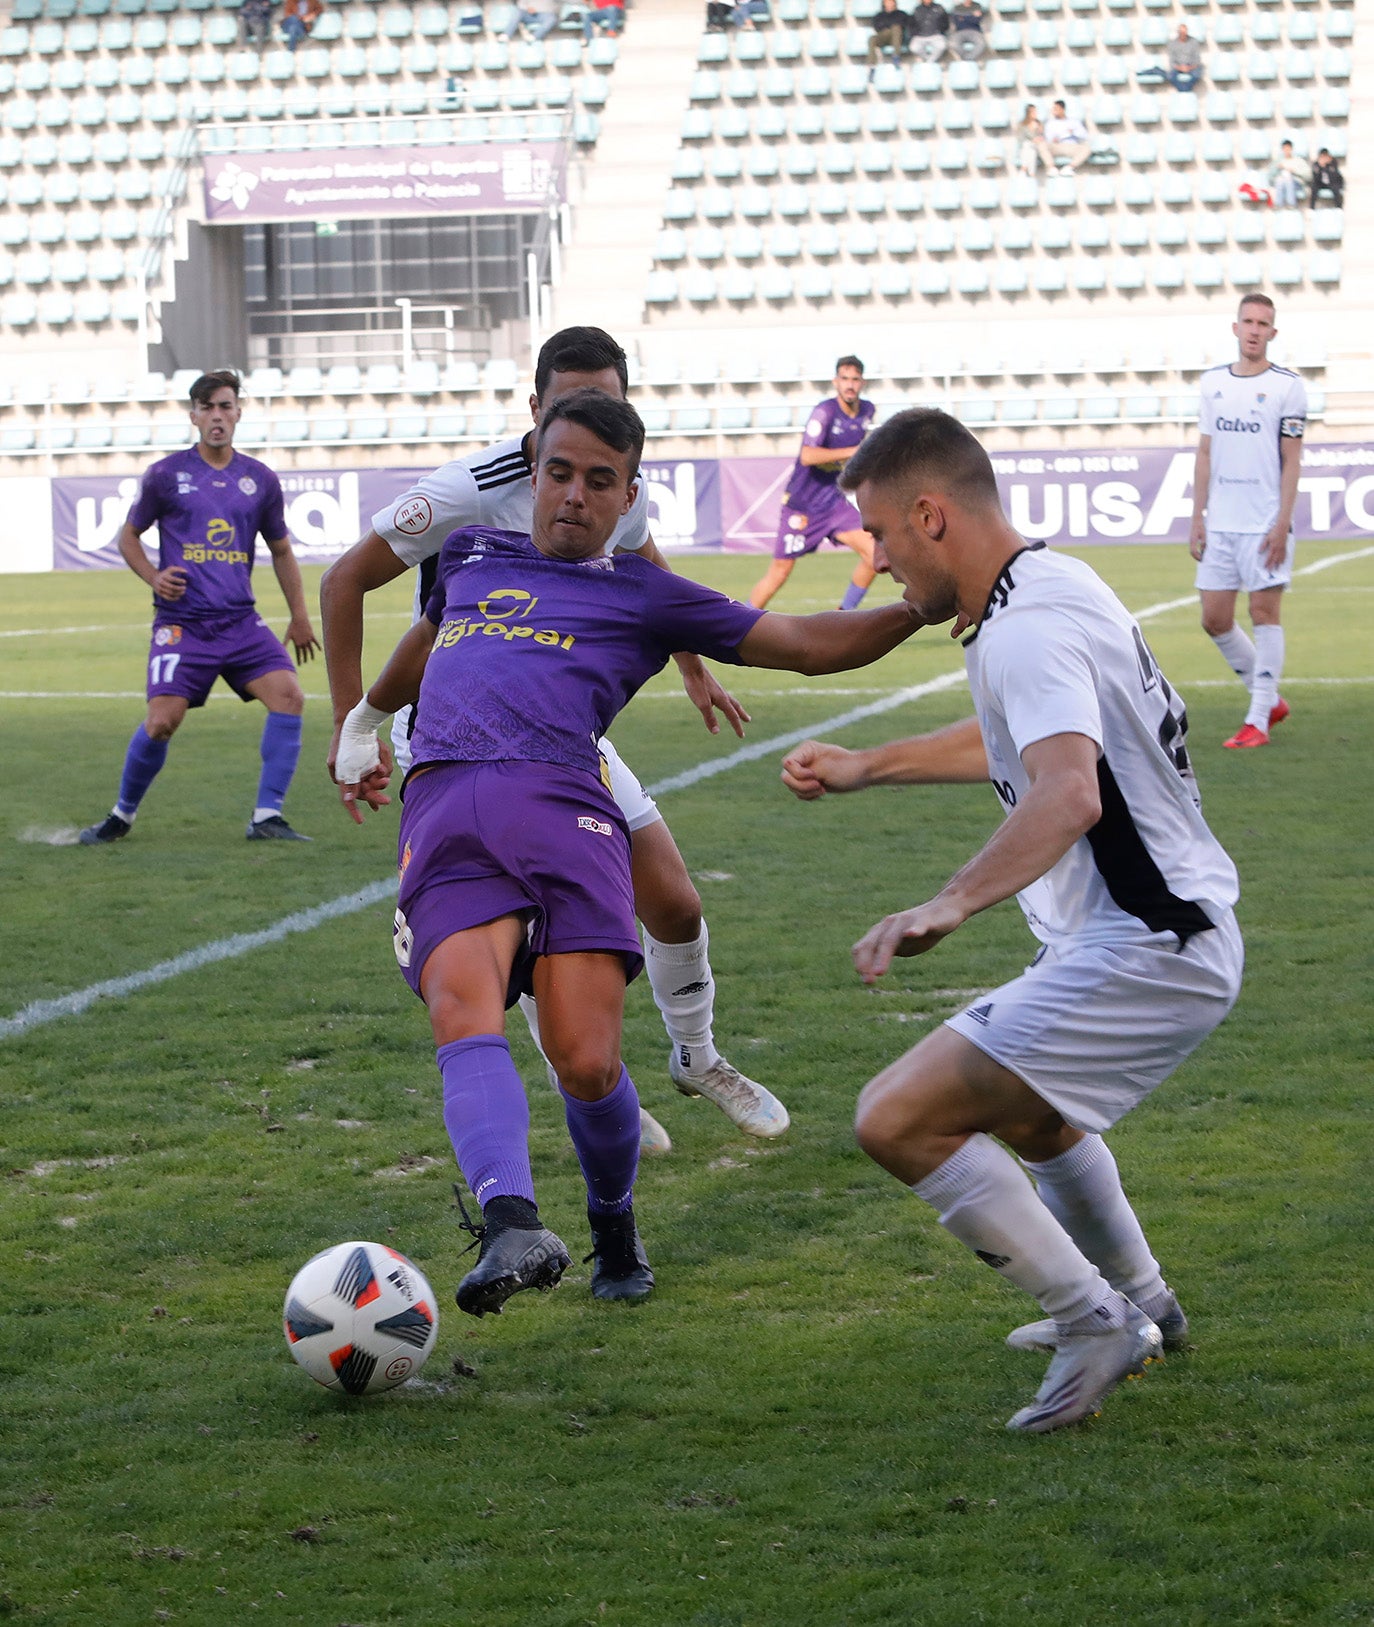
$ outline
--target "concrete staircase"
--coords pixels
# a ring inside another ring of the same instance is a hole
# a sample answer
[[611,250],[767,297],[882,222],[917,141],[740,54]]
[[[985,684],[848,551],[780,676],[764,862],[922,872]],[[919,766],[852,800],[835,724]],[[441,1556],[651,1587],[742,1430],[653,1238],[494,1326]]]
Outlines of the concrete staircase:
[[648,0],[630,12],[596,150],[586,172],[581,194],[573,199],[571,242],[565,246],[560,280],[553,296],[553,325],[591,324],[605,327],[621,338],[641,325],[645,287],[691,83],[705,14],[702,0]]

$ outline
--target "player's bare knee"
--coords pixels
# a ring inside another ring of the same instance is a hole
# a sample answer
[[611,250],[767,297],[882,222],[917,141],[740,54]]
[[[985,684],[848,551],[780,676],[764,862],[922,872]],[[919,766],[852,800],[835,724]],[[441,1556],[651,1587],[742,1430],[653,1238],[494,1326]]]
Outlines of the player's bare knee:
[[646,897],[636,891],[636,909],[642,923],[653,938],[665,944],[691,944],[700,936],[702,921],[700,896],[684,876],[684,885],[670,891],[658,892]]
[[1201,617],[1201,624],[1205,632],[1211,637],[1215,638],[1223,636],[1231,630],[1234,625],[1234,617],[1230,612],[1226,613],[1204,610]]
[[869,1157],[884,1164],[886,1154],[921,1128],[918,1106],[904,1093],[893,1088],[884,1075],[868,1083],[860,1095],[855,1114],[855,1135],[859,1146]]
[[302,716],[305,708],[305,697],[299,686],[295,687],[273,696],[268,708],[269,712],[291,716]]
[[145,733],[154,741],[165,742],[170,740],[179,726],[181,718],[176,716],[150,713],[145,720],[144,727]]
[[550,1062],[566,1094],[584,1101],[598,1101],[610,1094],[618,1082],[622,1065],[618,1050],[613,1055],[601,1041],[589,1036],[559,1045],[545,1042]]

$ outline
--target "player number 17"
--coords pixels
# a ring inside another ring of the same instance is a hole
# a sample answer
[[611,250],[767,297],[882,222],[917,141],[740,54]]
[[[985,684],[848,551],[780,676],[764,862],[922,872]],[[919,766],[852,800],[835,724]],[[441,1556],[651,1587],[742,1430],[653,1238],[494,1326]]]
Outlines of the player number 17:
[[153,656],[150,661],[150,682],[155,685],[162,683],[170,683],[181,657],[179,653],[169,653]]

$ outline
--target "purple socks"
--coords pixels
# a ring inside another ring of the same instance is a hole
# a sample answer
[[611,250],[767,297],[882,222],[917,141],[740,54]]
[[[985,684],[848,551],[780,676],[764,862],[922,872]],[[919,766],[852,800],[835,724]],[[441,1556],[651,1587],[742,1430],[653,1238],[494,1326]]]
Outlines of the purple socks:
[[143,797],[166,761],[169,745],[168,740],[154,740],[141,723],[129,741],[115,812],[127,822],[131,822]]
[[860,587],[851,581],[847,587],[839,607],[843,610],[852,610],[857,608],[861,603],[867,591],[867,587]]
[[437,1061],[443,1079],[445,1123],[461,1172],[480,1206],[499,1196],[514,1196],[535,1203],[528,1147],[529,1111],[524,1085],[515,1067],[505,1037],[492,1034],[451,1042],[438,1048]]
[[633,1200],[633,1188],[638,1163],[640,1136],[640,1111],[636,1088],[622,1064],[619,1080],[610,1094],[595,1103],[579,1100],[563,1092],[568,1128],[586,1181],[589,1211],[604,1214],[622,1214],[631,1208]]
[[269,712],[265,722],[261,742],[262,769],[253,818],[260,819],[272,813],[280,813],[300,756],[302,733],[302,718],[298,715]]

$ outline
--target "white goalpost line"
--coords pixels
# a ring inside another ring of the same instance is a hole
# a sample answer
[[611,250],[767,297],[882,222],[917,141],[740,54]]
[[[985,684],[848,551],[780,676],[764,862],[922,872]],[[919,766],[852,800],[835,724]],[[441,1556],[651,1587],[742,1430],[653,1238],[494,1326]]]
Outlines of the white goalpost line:
[[[260,930],[216,940],[142,970],[88,986],[59,997],[33,1002],[0,1022],[0,1040],[13,1038],[58,1019],[79,1015],[104,998],[121,998],[213,963],[233,959],[379,903],[394,893],[397,883],[389,876],[354,892],[288,916]],[[734,768],[786,750],[808,738],[835,731],[897,709],[922,698],[962,687],[967,680],[962,667],[916,685],[905,687],[802,728],[750,743],[723,757],[710,759],[645,787],[655,797],[688,788]],[[1295,572],[1294,576],[1306,576],[1373,555],[1374,546],[1339,555],[1331,556]],[[1150,605],[1134,614],[1140,623],[1195,604],[1194,594]]]

